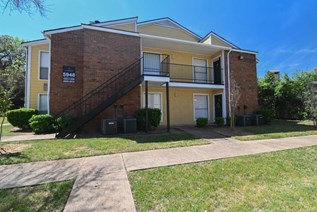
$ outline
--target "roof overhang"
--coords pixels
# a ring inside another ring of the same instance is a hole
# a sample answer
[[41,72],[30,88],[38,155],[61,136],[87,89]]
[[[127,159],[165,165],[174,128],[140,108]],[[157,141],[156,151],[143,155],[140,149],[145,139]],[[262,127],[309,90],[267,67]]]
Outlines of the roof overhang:
[[139,35],[142,39],[142,47],[154,48],[161,49],[166,49],[176,51],[189,52],[191,53],[212,55],[218,53],[223,50],[227,50],[231,49],[230,47],[226,47],[207,44],[188,41],[170,38],[156,36],[144,34],[139,34]]
[[136,32],[127,31],[103,27],[97,26],[87,25],[83,24],[81,25],[72,27],[55,29],[53,30],[48,30],[43,32],[44,36],[50,36],[53,34],[62,33],[66,32],[79,30],[86,29],[94,30],[99,31],[108,32],[112,33],[121,34],[138,37],[140,35]]
[[92,24],[92,25],[97,26],[105,26],[109,27],[112,26],[121,25],[125,24],[134,23],[136,24],[138,19],[138,17],[133,17],[131,18],[122,19],[116,20],[108,21],[97,23]]
[[49,40],[47,39],[38,39],[40,40],[36,40],[24,42],[22,44],[23,47],[33,46],[37,45],[48,44],[49,42]]

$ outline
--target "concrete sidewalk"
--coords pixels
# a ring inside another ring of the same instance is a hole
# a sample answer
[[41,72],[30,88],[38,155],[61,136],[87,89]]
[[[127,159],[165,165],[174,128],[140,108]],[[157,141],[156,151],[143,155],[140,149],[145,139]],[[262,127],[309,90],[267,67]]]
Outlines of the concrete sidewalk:
[[49,134],[42,134],[36,135],[32,133],[24,133],[21,135],[7,136],[3,136],[1,140],[1,142],[12,142],[23,141],[38,140],[55,139],[55,133]]
[[234,142],[221,142],[200,146],[186,147],[136,152],[72,159],[12,165],[0,166],[0,188],[10,188],[71,179],[76,179],[64,211],[135,211],[135,207],[127,175],[127,171],[137,170],[157,167],[219,159],[245,155],[262,153],[303,147],[317,145],[317,136],[306,136],[300,137],[254,141]]

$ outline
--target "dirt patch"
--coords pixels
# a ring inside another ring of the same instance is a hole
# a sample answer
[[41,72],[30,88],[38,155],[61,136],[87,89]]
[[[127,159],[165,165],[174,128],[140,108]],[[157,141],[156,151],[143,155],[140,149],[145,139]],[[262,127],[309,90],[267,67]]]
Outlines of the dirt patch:
[[234,136],[239,136],[254,135],[254,134],[238,128],[233,128],[235,129],[229,128],[214,128],[213,130],[217,133],[222,135],[231,137]]
[[31,144],[5,144],[7,145],[0,146],[0,154],[9,154],[21,152],[26,149],[31,147],[33,145]]
[[79,146],[77,147],[76,147],[68,151],[64,152],[65,155],[72,155],[77,153],[81,151],[87,150],[89,148],[86,146]]

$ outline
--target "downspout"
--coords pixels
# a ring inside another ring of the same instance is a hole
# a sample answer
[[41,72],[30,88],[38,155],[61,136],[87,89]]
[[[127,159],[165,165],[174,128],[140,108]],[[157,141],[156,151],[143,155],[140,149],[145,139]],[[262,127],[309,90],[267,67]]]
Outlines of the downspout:
[[229,114],[231,117],[231,94],[230,90],[231,92],[230,83],[230,66],[229,57],[232,50],[231,47],[229,51],[227,54],[227,74],[228,72],[227,76],[228,80],[227,78],[228,82],[228,104]]
[[51,73],[51,40],[50,36],[46,35],[43,35],[48,39],[49,43],[49,64],[48,77],[48,81],[47,96],[47,113],[50,114],[50,89]]

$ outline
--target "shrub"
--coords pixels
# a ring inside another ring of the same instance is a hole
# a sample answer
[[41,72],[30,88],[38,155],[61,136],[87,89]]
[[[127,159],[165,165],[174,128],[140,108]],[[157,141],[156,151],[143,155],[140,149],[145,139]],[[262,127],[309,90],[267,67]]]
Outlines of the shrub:
[[[159,126],[161,118],[161,112],[159,109],[153,108],[148,108],[148,113],[149,127],[150,129],[155,128],[158,126]],[[139,110],[135,113],[135,118],[137,119],[137,123],[138,129],[143,130],[146,128],[146,109],[144,108]]]
[[266,124],[268,124],[273,120],[274,116],[274,111],[271,109],[267,108],[264,108],[260,109],[255,113],[260,114],[261,114],[263,119],[263,122]]
[[217,127],[224,126],[224,118],[222,117],[216,117],[216,118],[215,122]]
[[230,126],[231,118],[232,117],[228,116],[226,118],[226,126]]
[[33,115],[37,115],[38,113],[38,111],[34,109],[24,108],[19,108],[21,109],[16,109],[8,111],[7,114],[7,119],[10,124],[16,127],[22,128],[24,129],[29,127],[29,120]]
[[74,119],[74,117],[70,115],[63,115],[61,116],[56,119],[56,123],[55,127],[57,131],[61,131],[64,128],[72,124]]
[[54,127],[55,122],[53,117],[51,115],[45,114],[41,114],[43,115],[33,115],[31,119],[29,120],[29,124],[33,132],[37,133],[35,134],[45,133],[49,133],[54,132],[55,128]]
[[203,127],[207,126],[208,122],[208,119],[206,118],[197,118],[196,121],[196,126],[199,127]]

